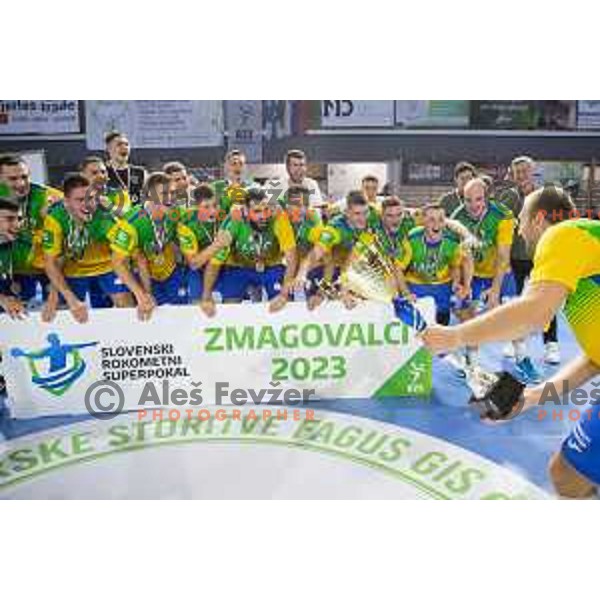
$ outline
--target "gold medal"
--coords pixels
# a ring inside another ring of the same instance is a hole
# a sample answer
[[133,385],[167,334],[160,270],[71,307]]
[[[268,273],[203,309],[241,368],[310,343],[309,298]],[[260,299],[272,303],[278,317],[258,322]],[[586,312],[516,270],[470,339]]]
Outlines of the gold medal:
[[265,264],[264,260],[260,259],[261,260],[257,260],[256,265],[256,271],[259,273],[263,273],[265,270]]

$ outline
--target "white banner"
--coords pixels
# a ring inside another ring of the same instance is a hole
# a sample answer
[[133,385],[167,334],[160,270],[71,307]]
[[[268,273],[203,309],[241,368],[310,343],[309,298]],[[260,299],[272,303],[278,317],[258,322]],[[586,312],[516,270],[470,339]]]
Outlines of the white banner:
[[264,411],[241,410],[219,409],[213,418],[203,421],[141,419],[139,413],[119,416],[109,422],[89,420],[0,443],[0,499],[438,499],[546,499],[547,494],[518,474],[481,456],[440,439],[402,427],[350,415],[325,411],[314,406],[314,418],[277,418],[274,414],[264,418]]
[[87,148],[96,150],[105,148],[104,137],[109,131],[118,130],[127,134],[134,148],[184,148],[223,145],[223,112],[222,101],[196,101],[184,100],[160,101],[140,100],[102,101],[91,100],[85,102]]
[[325,100],[321,102],[321,125],[324,127],[394,127],[394,100],[388,100],[375,101],[369,100]]
[[[115,403],[123,410],[184,407],[195,409],[203,405],[282,402],[291,404],[315,398],[362,398],[428,394],[431,388],[431,356],[424,350],[411,329],[396,319],[391,305],[366,303],[349,312],[336,303],[329,303],[310,313],[303,303],[291,303],[281,312],[270,315],[265,304],[223,305],[214,319],[207,319],[196,306],[164,307],[157,310],[150,322],[138,322],[134,309],[110,309],[91,311],[89,322],[83,325],[75,323],[68,312],[62,311],[52,324],[43,324],[37,314],[23,321],[0,320],[0,342],[12,415],[17,418],[56,414],[84,414],[91,410],[115,410]],[[433,319],[433,303],[425,298],[419,305],[426,319]]]
[[79,104],[77,100],[0,100],[0,135],[52,135],[57,134],[80,133]]

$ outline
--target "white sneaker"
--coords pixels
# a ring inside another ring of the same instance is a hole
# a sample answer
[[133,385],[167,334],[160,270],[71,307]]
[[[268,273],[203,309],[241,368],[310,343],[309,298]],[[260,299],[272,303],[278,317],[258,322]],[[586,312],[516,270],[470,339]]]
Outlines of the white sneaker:
[[555,365],[560,364],[561,360],[560,351],[558,342],[549,342],[545,344],[544,358],[544,362],[548,364]]
[[513,342],[512,341],[506,343],[503,348],[503,356],[506,358],[511,359],[515,359],[515,350]]

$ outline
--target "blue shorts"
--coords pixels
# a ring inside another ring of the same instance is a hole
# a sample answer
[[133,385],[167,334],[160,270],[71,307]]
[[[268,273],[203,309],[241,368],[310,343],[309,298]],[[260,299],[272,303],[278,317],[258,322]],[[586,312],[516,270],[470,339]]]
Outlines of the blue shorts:
[[[195,270],[189,269],[187,273],[187,291],[189,302],[198,302],[202,297],[204,289],[204,269]],[[221,292],[221,288],[220,284],[221,278],[219,277],[216,282],[213,291]]]
[[20,286],[20,290],[18,296],[23,302],[28,302],[33,299],[38,295],[38,292],[41,288],[41,296],[44,301],[47,299],[49,291],[49,281],[45,273],[28,274],[15,274],[14,278],[15,282]]
[[223,300],[240,300],[244,298],[249,287],[254,286],[265,290],[269,299],[273,298],[279,294],[285,271],[285,267],[281,265],[266,267],[263,272],[258,272],[253,268],[224,266],[220,271],[218,284]]
[[510,271],[504,275],[500,297],[503,298],[511,298],[517,296],[516,284],[514,276],[512,271]]
[[109,272],[105,274],[83,277],[66,277],[66,282],[70,288],[80,301],[84,302],[89,294],[91,308],[106,308],[112,306],[111,295],[130,292],[125,284],[121,283],[114,272]]
[[187,304],[187,284],[186,269],[181,266],[177,266],[173,272],[166,280],[162,281],[152,280],[152,294],[158,305],[178,305]]
[[452,287],[450,283],[438,284],[418,284],[408,283],[408,286],[411,292],[418,298],[429,297],[433,297],[435,301],[437,312],[444,313],[450,312],[452,292]]
[[564,441],[561,448],[562,454],[568,464],[593,483],[600,485],[600,404],[585,409],[582,417],[568,437]]
[[[319,286],[324,276],[324,267],[318,267],[311,270],[307,275],[307,279],[309,284],[306,293],[306,297],[309,298],[316,294],[319,289]],[[334,282],[338,280],[340,274],[340,270],[337,266],[334,270],[333,279],[332,281]]]
[[493,278],[480,277],[474,276],[472,279],[471,289],[472,291],[472,301],[479,301],[483,293],[484,292],[491,288],[493,282]]

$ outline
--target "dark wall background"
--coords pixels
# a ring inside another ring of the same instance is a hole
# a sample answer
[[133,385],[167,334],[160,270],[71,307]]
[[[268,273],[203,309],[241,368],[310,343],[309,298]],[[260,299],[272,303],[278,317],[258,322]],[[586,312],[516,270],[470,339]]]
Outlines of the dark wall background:
[[[265,141],[263,151],[263,162],[268,163],[282,162],[285,152],[291,148],[298,147],[306,151],[311,163],[346,162],[385,162],[402,158],[404,162],[429,162],[452,163],[462,160],[469,160],[476,163],[509,163],[514,156],[526,153],[539,160],[555,161],[579,161],[588,163],[595,159],[600,162],[600,135],[588,136],[563,134],[558,136],[552,134],[528,136],[501,133],[497,135],[423,134],[381,135],[337,134],[297,136],[278,140]],[[74,169],[81,159],[92,152],[88,151],[83,140],[48,140],[12,141],[6,138],[0,140],[0,151],[45,150],[51,183],[59,183],[65,171]],[[132,150],[132,162],[142,164],[152,170],[158,168],[167,161],[176,159],[194,167],[204,166],[213,167],[221,164],[226,147],[207,148],[152,150]]]

